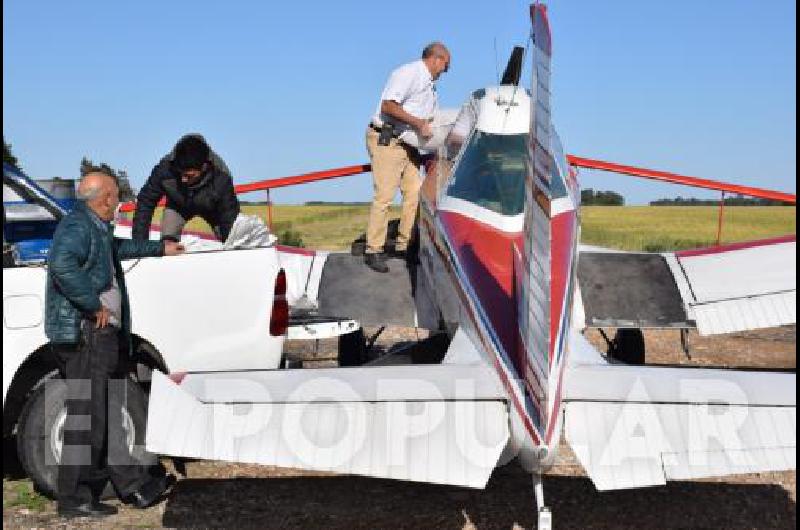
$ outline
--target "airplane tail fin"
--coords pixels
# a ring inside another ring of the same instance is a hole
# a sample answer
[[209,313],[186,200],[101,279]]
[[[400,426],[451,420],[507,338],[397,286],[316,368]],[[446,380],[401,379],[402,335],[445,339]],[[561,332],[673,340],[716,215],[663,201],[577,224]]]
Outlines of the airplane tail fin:
[[523,249],[520,253],[517,276],[519,284],[518,312],[519,326],[525,366],[519,368],[528,394],[539,417],[538,426],[542,435],[547,421],[547,385],[549,374],[549,356],[551,337],[551,244],[550,177],[553,166],[553,159],[550,149],[551,121],[550,114],[550,34],[545,8],[540,5],[531,5],[533,47],[531,56],[533,64],[531,118],[528,165],[525,186],[524,233]]

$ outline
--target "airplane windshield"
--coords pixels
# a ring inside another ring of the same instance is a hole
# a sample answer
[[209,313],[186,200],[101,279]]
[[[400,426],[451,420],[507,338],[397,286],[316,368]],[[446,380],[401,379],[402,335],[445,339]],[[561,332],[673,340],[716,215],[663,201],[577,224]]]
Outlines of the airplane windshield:
[[[525,199],[525,180],[528,134],[499,135],[475,131],[456,168],[452,183],[448,190],[448,195],[457,198],[468,201],[502,215],[513,216],[523,212]],[[564,197],[567,191],[555,163],[551,183],[551,194],[553,198]]]

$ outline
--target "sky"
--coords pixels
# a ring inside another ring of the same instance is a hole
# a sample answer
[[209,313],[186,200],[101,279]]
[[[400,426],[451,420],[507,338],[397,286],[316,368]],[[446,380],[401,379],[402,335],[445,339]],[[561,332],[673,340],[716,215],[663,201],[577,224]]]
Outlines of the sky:
[[[516,0],[374,2],[153,1],[113,2],[95,0],[55,1],[3,0],[3,134],[25,171],[34,178],[76,177],[82,156],[128,171],[134,188],[142,186],[154,164],[186,132],[200,132],[226,161],[237,184],[368,162],[363,135],[389,72],[398,65],[416,59],[427,42],[441,39],[452,52],[451,69],[437,82],[441,107],[459,107],[473,89],[496,83],[513,45],[525,45],[530,29],[528,2]],[[790,0],[616,1],[555,0],[548,3],[553,37],[553,116],[568,153],[791,192],[796,191],[796,3]],[[582,186],[621,192],[631,204],[677,195],[715,198],[718,194],[583,170]],[[275,191],[274,202],[299,204],[306,200],[369,201],[373,190],[369,174]],[[529,63],[522,81],[530,85]]]

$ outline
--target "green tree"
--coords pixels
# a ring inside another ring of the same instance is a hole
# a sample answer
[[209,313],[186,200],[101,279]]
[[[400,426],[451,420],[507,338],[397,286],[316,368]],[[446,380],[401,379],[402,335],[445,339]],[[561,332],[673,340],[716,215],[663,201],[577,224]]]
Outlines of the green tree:
[[623,206],[625,203],[624,197],[616,192],[595,190],[590,188],[581,190],[581,205],[598,205]]
[[7,143],[3,137],[4,148],[3,157],[3,161],[18,169],[21,169],[18,163],[18,159],[12,154],[11,149],[11,145]]
[[127,171],[123,170],[119,170],[117,173],[117,180],[120,192],[120,200],[124,202],[132,201],[136,199],[136,194],[131,185],[128,178]]

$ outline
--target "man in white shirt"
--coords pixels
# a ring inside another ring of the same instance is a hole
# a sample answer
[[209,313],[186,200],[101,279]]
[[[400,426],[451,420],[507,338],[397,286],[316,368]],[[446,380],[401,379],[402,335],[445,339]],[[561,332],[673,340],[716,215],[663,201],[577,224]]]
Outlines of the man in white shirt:
[[374,180],[374,195],[368,224],[365,263],[374,270],[381,273],[388,272],[384,248],[387,233],[388,209],[399,186],[403,197],[399,229],[395,247],[395,257],[405,257],[416,215],[421,179],[419,171],[421,160],[420,153],[414,145],[419,145],[432,136],[431,124],[437,105],[435,82],[443,72],[449,71],[450,53],[442,43],[434,42],[424,48],[421,59],[401,66],[392,72],[382,93],[379,104],[366,132],[366,142],[371,161]]

